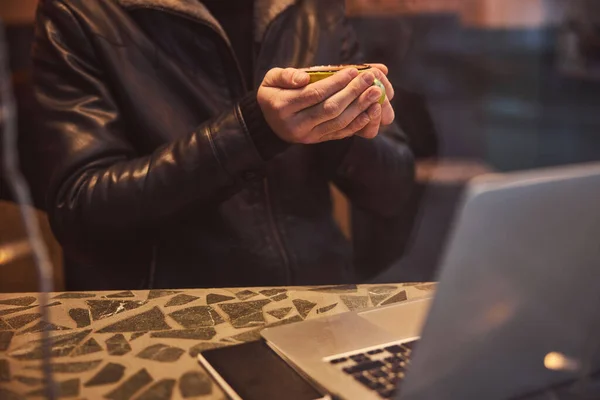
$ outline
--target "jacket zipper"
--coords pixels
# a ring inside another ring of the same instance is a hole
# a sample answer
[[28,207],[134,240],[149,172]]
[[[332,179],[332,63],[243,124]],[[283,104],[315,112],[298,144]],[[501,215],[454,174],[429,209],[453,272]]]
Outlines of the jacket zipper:
[[[263,187],[270,228],[274,237],[281,257],[284,265],[288,284],[292,284],[290,263],[288,255],[283,243],[280,233],[276,225],[269,192],[268,178],[263,178]],[[211,22],[172,12],[163,8],[156,8],[160,11],[206,26],[219,36],[223,41],[236,68],[238,74],[238,78],[241,82],[244,93],[248,91],[248,84],[241,70],[241,68],[232,48],[227,41],[221,34],[219,30]],[[265,32],[265,37],[267,36],[270,28],[270,25]],[[256,67],[256,61],[254,56],[253,61]]]
[[278,249],[284,265],[286,274],[286,280],[288,284],[292,284],[291,272],[289,258],[287,253],[280,233],[278,228],[277,228],[270,197],[269,190],[269,186],[267,178],[263,178],[263,186],[265,197],[269,223],[271,229]]
[[[293,284],[291,266],[288,254],[284,245],[282,237],[276,224],[269,189],[268,177],[263,179],[263,188],[265,196],[266,206],[269,220],[269,224],[284,266],[286,275],[286,280],[289,285]],[[253,51],[253,67],[257,68],[263,51],[264,45],[271,29],[273,23],[270,23],[265,32],[263,43],[262,42],[257,56]],[[253,88],[258,86],[259,81],[255,70],[252,76],[253,76]]]
[[[263,180],[263,188],[265,196],[266,205],[270,227],[284,266],[286,274],[286,280],[288,284],[292,284],[291,269],[288,255],[283,243],[283,241],[275,220],[269,189],[268,179],[265,177]],[[216,34],[222,38],[227,49],[230,57],[236,67],[237,72],[245,94],[248,90],[248,83],[247,83],[236,56],[233,50],[226,40],[221,35],[218,29],[212,24],[206,21],[187,17],[183,17],[197,22],[213,30]],[[254,56],[253,59],[254,66],[256,66],[256,61]],[[268,35],[269,27],[265,33],[265,37]]]
[[[269,189],[268,178],[263,178],[263,189],[264,191],[269,224],[284,266],[286,274],[286,280],[288,284],[292,284],[291,269],[288,255],[286,250],[279,230],[276,224]],[[248,85],[242,72],[238,61],[233,50],[224,38],[223,39],[229,52],[230,57],[234,63],[236,67],[240,81],[242,85],[245,94],[248,90]],[[221,36],[217,28],[210,23],[205,21],[197,20],[200,23],[208,27]],[[253,59],[254,66],[256,66],[256,61],[254,56]],[[265,33],[265,37],[267,36],[269,29]]]
[[[269,224],[284,266],[286,274],[286,280],[288,284],[292,284],[291,269],[288,255],[282,240],[281,234],[276,224],[269,189],[268,178],[263,178],[263,189],[264,191]],[[223,38],[224,41],[230,56],[236,67],[240,81],[243,87],[244,93],[248,92],[248,85],[242,72],[238,61],[233,50]],[[218,29],[211,24],[205,21],[198,20],[198,22],[210,28],[220,36]],[[253,56],[254,67],[256,65],[256,61]],[[266,38],[269,29],[268,28],[265,34]]]

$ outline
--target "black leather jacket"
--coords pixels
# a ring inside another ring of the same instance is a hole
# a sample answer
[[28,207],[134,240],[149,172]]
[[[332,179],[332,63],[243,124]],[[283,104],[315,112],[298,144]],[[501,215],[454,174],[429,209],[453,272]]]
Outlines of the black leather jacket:
[[259,84],[266,71],[275,66],[306,66],[360,61],[356,40],[345,18],[343,0],[256,0],[255,38],[263,44],[256,60],[255,82],[244,82],[225,34],[203,5],[195,0],[44,0],[39,7],[33,56],[35,92],[41,108],[41,125],[35,141],[43,166],[44,185],[52,227],[68,255],[82,264],[67,272],[69,289],[88,289],[162,287],[199,287],[341,283],[353,280],[351,247],[332,219],[329,183],[333,182],[347,194],[355,206],[383,216],[393,216],[401,211],[413,178],[413,157],[400,130],[394,125],[373,140],[354,138],[344,146],[334,142],[317,145],[294,145],[267,162],[261,158],[250,136],[237,100]]

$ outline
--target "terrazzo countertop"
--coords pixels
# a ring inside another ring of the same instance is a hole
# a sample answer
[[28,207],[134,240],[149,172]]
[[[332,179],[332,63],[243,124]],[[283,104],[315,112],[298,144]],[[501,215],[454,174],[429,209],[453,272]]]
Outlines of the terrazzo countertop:
[[41,323],[37,294],[0,294],[0,399],[43,398],[42,359],[40,332],[46,328],[51,335],[52,368],[62,398],[123,400],[128,399],[148,400],[173,399],[226,399],[225,395],[198,364],[195,357],[199,351],[258,340],[261,328],[371,307],[391,304],[430,295],[435,288],[433,282],[390,285],[352,285],[320,287],[258,288],[134,291],[112,292],[54,293],[50,297],[51,324]]

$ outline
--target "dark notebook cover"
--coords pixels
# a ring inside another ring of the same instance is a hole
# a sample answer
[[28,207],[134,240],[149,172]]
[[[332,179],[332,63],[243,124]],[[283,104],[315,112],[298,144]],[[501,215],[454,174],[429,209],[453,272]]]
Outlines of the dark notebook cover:
[[[263,340],[234,346],[205,351],[200,354],[210,366],[209,373],[216,374],[243,400],[262,400],[275,399],[298,400],[309,400],[322,399],[323,395],[317,391],[279,356],[271,350]],[[215,371],[210,371],[211,367]]]

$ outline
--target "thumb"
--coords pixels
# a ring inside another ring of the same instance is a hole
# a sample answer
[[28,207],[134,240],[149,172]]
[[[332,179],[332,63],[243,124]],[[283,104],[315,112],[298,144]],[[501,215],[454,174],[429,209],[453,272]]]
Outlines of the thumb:
[[306,86],[310,80],[308,73],[297,69],[291,68],[282,69],[280,68],[274,68],[267,73],[263,82],[264,86],[286,89],[297,89]]

